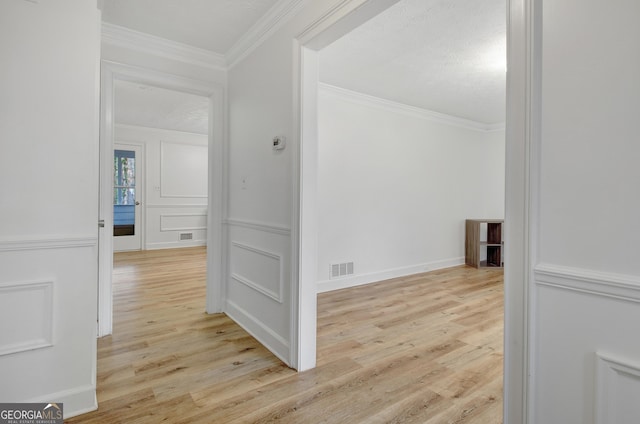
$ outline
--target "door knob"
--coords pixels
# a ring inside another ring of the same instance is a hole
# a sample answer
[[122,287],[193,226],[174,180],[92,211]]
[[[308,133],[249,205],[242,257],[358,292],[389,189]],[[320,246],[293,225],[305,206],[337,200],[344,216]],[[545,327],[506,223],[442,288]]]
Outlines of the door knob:
[[140,205],[140,203],[141,202],[137,201],[135,203],[136,206]]

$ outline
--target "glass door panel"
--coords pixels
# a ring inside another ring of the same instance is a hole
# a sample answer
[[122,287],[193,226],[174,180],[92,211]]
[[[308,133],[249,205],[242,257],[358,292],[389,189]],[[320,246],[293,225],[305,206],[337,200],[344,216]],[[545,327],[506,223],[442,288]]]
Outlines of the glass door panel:
[[114,221],[113,235],[117,237],[122,236],[132,236],[136,234],[135,222],[136,208],[136,180],[135,176],[136,170],[136,152],[127,150],[114,150]]

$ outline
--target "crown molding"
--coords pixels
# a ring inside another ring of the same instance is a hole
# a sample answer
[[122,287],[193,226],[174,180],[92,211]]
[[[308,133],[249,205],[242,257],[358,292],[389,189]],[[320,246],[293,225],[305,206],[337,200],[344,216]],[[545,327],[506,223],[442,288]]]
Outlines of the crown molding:
[[279,0],[276,4],[245,33],[229,50],[225,55],[229,70],[233,67],[248,55],[287,22],[289,18],[296,14],[308,0]]
[[226,61],[224,56],[207,50],[180,43],[112,24],[103,22],[102,25],[102,43],[125,48],[148,54],[215,70],[227,70]]
[[504,128],[504,123],[492,124],[487,124],[476,121],[437,112],[422,108],[411,106],[401,103],[365,94],[324,83],[318,83],[319,92],[341,98],[351,102],[388,111],[405,114],[406,115],[446,125],[458,127],[483,132],[487,132],[498,131]]

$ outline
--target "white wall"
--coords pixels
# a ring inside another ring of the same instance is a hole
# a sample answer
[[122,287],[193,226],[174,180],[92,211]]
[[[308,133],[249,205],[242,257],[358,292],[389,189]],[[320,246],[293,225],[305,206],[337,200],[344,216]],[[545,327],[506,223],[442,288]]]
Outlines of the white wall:
[[0,53],[3,63],[0,69],[0,199],[0,373],[0,398],[4,402],[63,402],[66,417],[95,408],[97,259],[98,179],[98,90],[100,31],[100,17],[95,1],[77,0],[61,0],[53,2],[31,2],[11,0],[0,3]]
[[[319,101],[318,194],[318,271],[319,291],[341,288],[429,270],[464,264],[464,219],[473,218],[502,219],[504,215],[504,130],[486,131],[481,124],[455,119],[434,118],[432,113],[329,86],[321,86]],[[330,279],[330,264],[354,262],[354,276]]]
[[[300,62],[294,41],[331,26],[338,16],[345,16],[356,9],[346,25],[340,25],[328,36],[335,37],[355,21],[361,22],[398,0],[369,1],[371,7],[363,7],[364,0],[323,2],[291,2],[293,6],[282,13],[284,20],[265,27],[256,44],[237,54],[228,72],[229,128],[229,194],[227,250],[229,254],[230,274],[226,282],[226,312],[288,364],[308,368],[316,361],[310,341],[304,353],[296,349],[299,340],[312,333],[308,327],[316,322],[312,308],[307,308],[302,328],[297,332],[298,312],[299,294],[296,290],[299,276],[297,263],[291,261],[299,254],[291,249],[297,248],[299,197],[298,182],[300,142],[299,98]],[[314,303],[310,297],[316,293],[315,281],[306,281],[302,302],[308,305]],[[287,136],[287,149],[279,152],[272,151],[271,140],[276,135]],[[245,246],[242,258],[234,248],[239,243]],[[232,277],[236,276],[261,275],[258,279]],[[269,295],[275,287],[281,288],[275,297]],[[280,274],[267,270],[277,266]],[[248,247],[252,255],[244,254]]]
[[[262,49],[229,71],[229,206],[227,251],[229,256],[229,272],[226,291],[227,295],[225,311],[235,320],[290,365],[291,277],[289,273],[292,201],[291,168],[292,159],[290,146],[283,151],[272,151],[272,137],[282,134],[294,143],[291,118],[291,45],[274,44],[272,48]],[[268,267],[277,267],[278,273],[270,272]],[[275,293],[276,297],[264,294]]]
[[[125,125],[115,125],[115,142],[135,144],[143,146],[144,192],[142,200],[143,226],[143,249],[156,249],[185,247],[206,245],[207,227],[207,218],[208,136],[206,135]],[[180,240],[181,233],[192,233],[193,240]]]
[[[300,11],[283,25],[271,26],[269,32],[259,44],[242,55],[242,59],[232,65],[228,72],[229,124],[229,194],[227,251],[229,255],[229,273],[226,283],[226,300],[225,311],[235,320],[288,364],[294,364],[295,360],[291,355],[293,321],[292,284],[298,276],[291,273],[293,198],[294,192],[293,167],[298,136],[295,132],[294,105],[294,52],[291,42],[303,29],[328,9],[328,5],[321,2],[306,2]],[[287,137],[287,149],[277,152],[272,150],[272,139],[276,134]],[[271,272],[273,268],[279,269],[278,273]]]
[[[545,1],[543,5],[541,78],[540,175],[538,246],[537,264],[534,269],[531,354],[533,365],[532,422],[574,424],[640,422],[640,372],[640,340],[638,329],[640,318],[640,245],[637,241],[640,233],[640,213],[638,120],[640,91],[640,28],[637,23],[640,16],[640,3],[621,0],[603,2],[592,0],[572,0],[561,2]],[[625,366],[614,372],[610,362],[598,360],[598,354],[612,357]],[[598,376],[598,363],[607,371]]]

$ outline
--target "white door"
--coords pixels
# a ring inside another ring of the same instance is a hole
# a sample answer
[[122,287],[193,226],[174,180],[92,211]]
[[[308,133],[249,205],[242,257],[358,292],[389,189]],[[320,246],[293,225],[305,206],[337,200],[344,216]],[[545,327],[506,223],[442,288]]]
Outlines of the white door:
[[142,171],[142,149],[140,145],[114,144],[113,189],[113,235],[114,239],[113,246],[113,251],[141,250],[142,242],[141,208],[142,194],[142,183],[141,179]]

